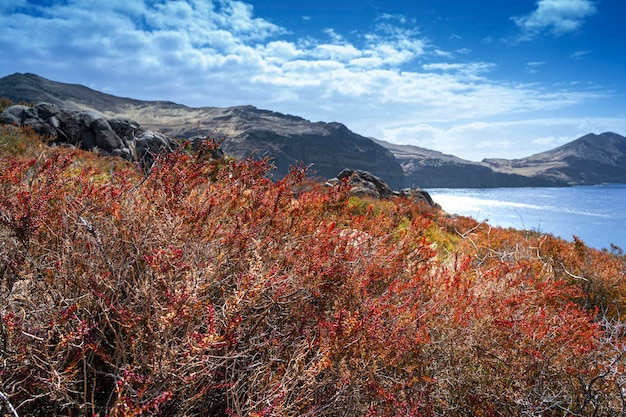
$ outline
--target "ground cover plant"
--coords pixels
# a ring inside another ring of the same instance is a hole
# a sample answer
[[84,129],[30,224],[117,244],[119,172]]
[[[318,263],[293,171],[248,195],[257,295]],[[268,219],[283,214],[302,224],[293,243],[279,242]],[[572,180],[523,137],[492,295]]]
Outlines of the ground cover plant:
[[8,415],[173,416],[609,416],[626,414],[626,331],[623,320],[626,310],[625,259],[618,251],[599,251],[549,235],[497,228],[462,217],[455,217],[405,198],[380,201],[350,196],[346,185],[332,188],[308,180],[304,169],[295,167],[285,179],[269,180],[270,160],[211,160],[212,141],[206,141],[198,152],[161,155],[148,173],[124,161],[70,148],[50,147],[29,132],[5,127],[0,134],[0,410]]

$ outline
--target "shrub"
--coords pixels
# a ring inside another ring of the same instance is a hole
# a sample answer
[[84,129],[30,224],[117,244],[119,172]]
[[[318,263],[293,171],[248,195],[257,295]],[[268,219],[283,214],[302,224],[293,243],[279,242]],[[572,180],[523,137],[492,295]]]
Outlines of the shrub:
[[230,416],[355,415],[582,415],[595,408],[597,416],[622,410],[624,351],[620,321],[600,322],[596,306],[584,302],[586,289],[557,271],[558,255],[570,263],[581,253],[564,242],[553,245],[552,253],[515,231],[490,228],[468,219],[451,219],[404,199],[382,202],[348,197],[345,187],[325,188],[309,181],[300,167],[275,183],[266,176],[272,165],[266,160],[216,161],[182,152],[161,156],[147,177],[124,162],[100,159],[89,153],[57,148],[22,154],[6,153],[0,160],[0,352],[0,389],[20,415],[226,415]]

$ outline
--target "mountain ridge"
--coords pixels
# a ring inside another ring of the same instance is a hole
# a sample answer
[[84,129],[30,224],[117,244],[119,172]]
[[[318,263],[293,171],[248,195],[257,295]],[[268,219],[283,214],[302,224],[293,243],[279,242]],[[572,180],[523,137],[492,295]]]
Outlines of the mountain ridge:
[[15,102],[47,102],[82,110],[95,110],[110,118],[121,117],[133,119],[143,126],[175,138],[188,138],[194,136],[217,136],[223,139],[222,146],[225,152],[238,158],[254,155],[272,157],[276,167],[275,176],[284,176],[292,165],[300,163],[311,166],[315,175],[329,179],[345,168],[370,171],[396,189],[410,187],[435,188],[468,188],[587,185],[608,182],[626,182],[626,138],[615,133],[590,134],[554,149],[527,157],[513,160],[492,158],[476,162],[411,145],[398,145],[360,135],[338,122],[313,122],[298,116],[284,114],[247,105],[228,107],[190,107],[169,101],[147,101],[110,95],[82,85],[59,83],[34,74],[17,73],[0,78],[0,97],[5,97]]
[[404,173],[390,151],[368,139],[351,131],[341,123],[311,122],[299,116],[286,115],[268,110],[262,110],[250,105],[223,108],[207,107],[193,108],[167,101],[145,101],[113,96],[73,84],[58,83],[33,74],[13,74],[0,79],[0,97],[4,96],[16,102],[23,101],[31,102],[46,101],[59,105],[69,105],[82,110],[95,110],[110,118],[129,118],[152,130],[159,131],[172,137],[185,139],[194,136],[220,136],[223,140],[221,146],[226,153],[238,158],[243,158],[252,155],[268,156],[273,158],[275,167],[274,176],[281,177],[286,175],[291,166],[300,163],[311,166],[311,173],[324,179],[334,177],[346,167],[359,170],[364,170],[384,179],[389,185],[397,189],[403,187]]
[[[515,172],[500,172],[480,162],[474,162],[440,152],[411,145],[399,145],[380,140],[374,138],[374,141],[389,149],[400,163],[407,178],[425,188],[482,188],[528,186],[536,187],[562,185],[559,181],[552,181],[541,178],[528,177]],[[410,186],[415,184],[406,184]]]
[[501,159],[486,159],[482,161],[483,164],[501,172],[516,173],[523,175],[538,175],[563,181],[571,185],[584,184],[591,185],[600,183],[623,182],[626,177],[626,138],[613,132],[605,132],[598,135],[591,133],[553,149],[523,158],[511,160]]

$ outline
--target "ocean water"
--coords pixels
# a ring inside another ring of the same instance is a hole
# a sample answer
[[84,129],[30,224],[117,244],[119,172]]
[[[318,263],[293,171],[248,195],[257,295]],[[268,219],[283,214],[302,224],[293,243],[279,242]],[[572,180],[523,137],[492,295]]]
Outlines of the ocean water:
[[506,188],[484,189],[427,189],[434,200],[447,212],[472,217],[480,221],[488,221],[490,225],[550,233],[571,241],[575,235],[582,239],[587,245],[598,249],[609,248],[613,243],[626,251],[626,184],[604,184],[595,186],[579,186],[563,188]]

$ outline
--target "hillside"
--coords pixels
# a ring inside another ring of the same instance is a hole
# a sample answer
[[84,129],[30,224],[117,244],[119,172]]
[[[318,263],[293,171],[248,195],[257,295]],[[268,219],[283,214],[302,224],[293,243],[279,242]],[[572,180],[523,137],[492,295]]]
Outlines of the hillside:
[[5,97],[15,102],[28,102],[33,103],[44,102],[56,104],[76,109],[87,109],[118,112],[123,112],[125,108],[140,105],[145,102],[128,98],[120,98],[91,89],[82,85],[55,82],[33,74],[16,74],[0,78],[0,97]]
[[276,167],[273,175],[279,179],[288,173],[290,166],[301,164],[311,166],[310,174],[322,178],[332,178],[345,168],[368,171],[384,180],[394,189],[409,187],[478,187],[557,186],[611,182],[626,182],[626,149],[624,137],[614,133],[591,134],[553,150],[517,160],[489,159],[479,162],[472,162],[438,152],[408,145],[397,145],[359,135],[340,123],[311,122],[300,117],[259,109],[253,106],[238,106],[227,108],[208,107],[192,108],[167,101],[143,101],[109,95],[79,85],[59,83],[31,74],[13,74],[0,79],[0,97],[6,97],[16,102],[48,102],[76,109],[95,110],[110,118],[131,118],[147,129],[165,133],[172,138],[188,138],[194,136],[215,136],[223,138],[222,148],[228,154],[239,159],[252,155],[259,157],[268,156],[272,158]]
[[324,178],[332,178],[345,168],[365,170],[385,180],[392,188],[399,189],[405,184],[402,169],[389,151],[367,138],[352,132],[340,123],[311,122],[302,118],[259,109],[252,106],[240,106],[228,108],[205,107],[193,108],[165,101],[143,101],[113,96],[95,91],[83,86],[54,82],[33,74],[14,74],[0,79],[0,97],[6,97],[16,102],[22,101],[36,103],[42,101],[75,108],[96,110],[109,118],[123,117],[135,120],[148,129],[165,133],[173,138],[187,138],[198,135],[223,137],[222,149],[232,157],[243,158],[251,155],[273,157],[276,169],[273,175],[279,178],[287,174],[291,165],[299,164],[312,165],[311,174]]
[[589,134],[557,148],[525,158],[513,160],[493,159],[484,159],[483,164],[498,172],[537,177],[565,182],[570,185],[626,182],[626,138],[615,133],[606,132],[599,135]]
[[498,228],[463,217],[452,217],[431,206],[401,196],[382,200],[353,196],[342,182],[325,187],[296,170],[280,181],[270,181],[265,174],[269,168],[263,161],[211,158],[209,152],[162,154],[147,174],[128,161],[68,147],[49,147],[30,132],[0,125],[0,413],[15,416],[85,415],[118,417],[141,416],[322,416],[555,416],[620,415],[624,413],[626,338],[623,319],[626,313],[626,261],[623,254],[590,249],[577,239],[571,243],[550,235]]
[[550,179],[539,176],[527,175],[521,172],[515,172],[499,171],[482,163],[473,162],[439,152],[409,145],[398,145],[375,139],[375,142],[390,150],[402,167],[405,175],[405,187],[412,187],[419,186],[425,188],[471,188],[551,186],[562,185],[558,178]]

